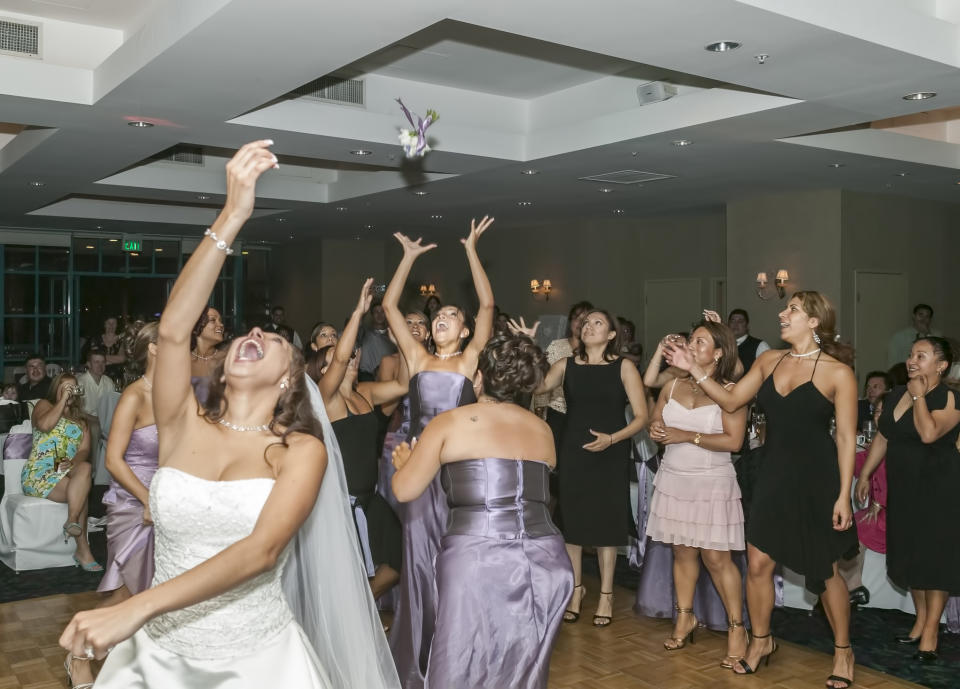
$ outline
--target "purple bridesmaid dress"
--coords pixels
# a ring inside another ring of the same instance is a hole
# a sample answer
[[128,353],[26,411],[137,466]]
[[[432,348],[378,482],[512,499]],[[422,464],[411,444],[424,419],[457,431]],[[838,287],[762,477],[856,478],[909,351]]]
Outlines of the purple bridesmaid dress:
[[450,507],[450,519],[436,562],[438,597],[436,627],[426,678],[427,689],[546,689],[550,657],[563,613],[573,589],[573,574],[562,536],[549,517],[549,467],[541,462],[486,458],[463,460],[443,465],[440,476]]
[[390,420],[390,426],[385,436],[380,462],[377,488],[377,492],[388,502],[397,514],[401,514],[401,508],[392,491],[392,478],[395,471],[392,461],[392,452],[400,443],[409,437],[410,425],[410,397],[404,396]]
[[[124,585],[133,595],[150,587],[154,572],[154,538],[153,527],[143,524],[143,504],[115,480],[111,480],[109,487],[102,500],[107,509],[107,561],[103,577],[97,590],[101,592],[113,591]],[[158,438],[156,424],[133,430],[123,459],[137,477],[148,489],[158,466]]]
[[[436,586],[435,561],[441,538],[447,526],[448,508],[438,474],[420,497],[401,506],[400,516],[403,523],[403,560],[400,582],[396,590],[397,596],[395,614],[390,633],[390,645],[402,686],[406,689],[422,689],[435,627],[437,590]],[[422,371],[411,377],[409,390],[410,408],[410,439],[419,436],[426,424],[438,414],[476,401],[471,381],[458,373],[439,371]]]

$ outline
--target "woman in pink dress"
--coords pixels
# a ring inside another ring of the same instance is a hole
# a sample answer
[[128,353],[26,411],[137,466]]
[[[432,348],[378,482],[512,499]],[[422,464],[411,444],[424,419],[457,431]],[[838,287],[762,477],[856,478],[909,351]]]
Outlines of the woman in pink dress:
[[[674,560],[673,569],[677,615],[672,636],[663,643],[668,651],[679,650],[691,641],[699,623],[693,611],[694,597],[702,558],[726,608],[729,628],[727,655],[720,664],[729,670],[744,654],[748,643],[742,615],[743,601],[741,572],[731,558],[731,552],[745,549],[743,512],[731,452],[739,449],[744,435],[746,412],[744,406],[733,412],[725,412],[707,396],[689,376],[675,379],[662,388],[650,429],[652,439],[667,446],[655,480],[646,533],[651,539],[672,545]],[[691,334],[687,348],[696,364],[719,384],[729,387],[738,361],[735,337],[726,325],[705,321]]]

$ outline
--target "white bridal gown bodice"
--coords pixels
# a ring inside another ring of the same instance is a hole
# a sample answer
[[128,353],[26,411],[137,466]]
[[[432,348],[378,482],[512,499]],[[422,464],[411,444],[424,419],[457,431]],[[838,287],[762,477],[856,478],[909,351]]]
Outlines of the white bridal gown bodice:
[[[111,688],[179,686],[191,689],[233,689],[268,686],[326,688],[331,685],[298,624],[294,620],[281,589],[281,573],[290,551],[287,547],[274,568],[214,598],[155,617],[130,639],[118,645],[109,655],[95,686]],[[227,481],[208,481],[169,467],[159,468],[150,489],[150,505],[156,535],[154,587],[204,562],[252,532],[275,481],[270,478]]]

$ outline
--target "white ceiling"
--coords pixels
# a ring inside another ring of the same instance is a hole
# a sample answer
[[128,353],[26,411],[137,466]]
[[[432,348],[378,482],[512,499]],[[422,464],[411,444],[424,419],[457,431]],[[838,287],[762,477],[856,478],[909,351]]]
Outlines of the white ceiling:
[[[66,36],[50,49],[78,59],[38,60],[0,56],[0,118],[29,127],[20,133],[0,131],[0,226],[11,227],[185,233],[223,201],[222,155],[253,138],[273,138],[282,166],[261,184],[260,215],[249,223],[248,237],[274,237],[280,215],[299,236],[377,234],[404,228],[435,233],[459,231],[464,219],[486,211],[515,224],[611,214],[620,209],[624,217],[720,206],[731,198],[789,189],[843,188],[957,202],[960,156],[952,145],[884,130],[850,129],[864,123],[960,105],[960,37],[954,5],[932,0],[844,0],[609,0],[601,6],[569,0],[440,0],[309,3],[298,0],[65,0],[61,2],[0,0],[0,10],[62,24],[44,35]],[[333,72],[365,79],[367,98],[364,109],[285,97],[295,88]],[[396,97],[421,114],[434,107],[441,118],[430,131],[434,152],[415,165],[403,160],[395,135],[404,122]],[[673,178],[603,193],[580,177],[625,169],[660,172]],[[180,144],[202,147],[207,155],[200,169],[157,161],[158,155]],[[641,107],[636,87],[659,78],[677,85],[677,97]],[[90,26],[123,32],[118,45],[92,51]],[[719,39],[743,42],[738,51],[710,54],[702,46]],[[900,96],[921,89],[939,93],[932,101],[905,101]],[[126,122],[143,118],[157,126],[133,129]],[[359,148],[373,152],[362,159],[349,153]],[[680,138],[694,142],[685,148],[671,145]]]

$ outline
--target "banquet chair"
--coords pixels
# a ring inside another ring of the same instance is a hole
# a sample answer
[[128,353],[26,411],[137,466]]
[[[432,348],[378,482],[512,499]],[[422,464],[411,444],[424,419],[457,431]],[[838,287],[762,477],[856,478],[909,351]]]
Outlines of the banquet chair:
[[39,569],[74,565],[75,544],[71,539],[64,544],[62,528],[68,517],[67,505],[42,498],[31,497],[22,494],[21,473],[27,458],[4,459],[5,492],[0,502],[0,561],[15,571]]

